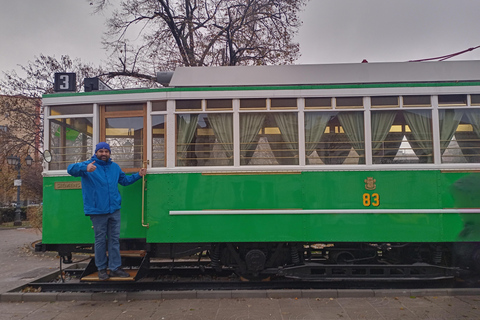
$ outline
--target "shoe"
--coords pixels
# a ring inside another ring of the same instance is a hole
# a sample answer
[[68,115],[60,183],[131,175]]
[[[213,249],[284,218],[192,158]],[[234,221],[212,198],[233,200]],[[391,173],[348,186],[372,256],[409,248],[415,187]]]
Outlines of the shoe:
[[109,276],[106,270],[107,269],[103,269],[98,271],[98,278],[101,280],[108,280],[109,278]]
[[110,272],[110,277],[117,277],[126,278],[131,276],[121,268],[117,268],[119,269]]

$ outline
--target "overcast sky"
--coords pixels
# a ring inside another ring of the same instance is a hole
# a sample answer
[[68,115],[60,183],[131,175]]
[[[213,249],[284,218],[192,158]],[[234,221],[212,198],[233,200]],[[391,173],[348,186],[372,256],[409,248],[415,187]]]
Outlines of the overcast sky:
[[[296,62],[300,64],[333,63],[356,63],[366,59],[370,62],[392,62],[414,60],[446,55],[480,45],[480,0],[311,0],[301,15],[303,23],[297,38],[301,46],[302,57]],[[105,19],[102,15],[92,15],[92,8],[85,0],[0,0],[1,7],[0,14],[0,71],[18,70],[17,65],[25,65],[41,53],[59,58],[62,54],[98,65],[107,58],[100,43]],[[455,58],[462,60],[480,60],[480,48]]]

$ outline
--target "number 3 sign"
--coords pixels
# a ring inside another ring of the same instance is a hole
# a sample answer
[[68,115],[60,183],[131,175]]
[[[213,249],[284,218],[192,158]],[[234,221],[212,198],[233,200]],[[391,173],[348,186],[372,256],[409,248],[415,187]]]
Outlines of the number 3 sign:
[[55,73],[54,84],[54,88],[55,92],[75,92],[76,90],[76,74],[74,73]]

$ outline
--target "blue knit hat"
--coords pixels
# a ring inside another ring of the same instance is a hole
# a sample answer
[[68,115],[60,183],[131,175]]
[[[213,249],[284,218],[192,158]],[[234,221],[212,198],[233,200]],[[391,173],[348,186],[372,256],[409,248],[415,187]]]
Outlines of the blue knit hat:
[[106,149],[111,153],[110,147],[108,143],[104,142],[101,142],[97,144],[95,149],[95,153],[97,153],[98,150],[102,149]]

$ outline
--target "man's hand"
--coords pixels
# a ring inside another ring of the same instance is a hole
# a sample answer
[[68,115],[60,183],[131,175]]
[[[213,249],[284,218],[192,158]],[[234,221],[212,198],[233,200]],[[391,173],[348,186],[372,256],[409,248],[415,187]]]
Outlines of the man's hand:
[[92,162],[87,165],[87,172],[92,172],[96,170],[96,166],[94,165],[95,161]]
[[141,168],[139,172],[138,172],[141,177],[145,176],[147,172],[147,169],[145,168]]

